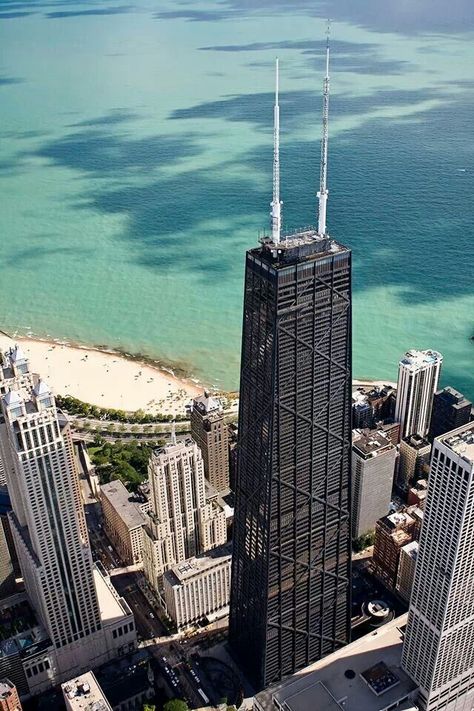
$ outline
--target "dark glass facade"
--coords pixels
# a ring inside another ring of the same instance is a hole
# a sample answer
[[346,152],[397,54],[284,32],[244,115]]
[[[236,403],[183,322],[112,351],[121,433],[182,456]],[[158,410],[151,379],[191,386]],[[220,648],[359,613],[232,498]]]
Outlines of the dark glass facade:
[[465,398],[464,395],[450,387],[447,387],[442,390],[438,390],[434,395],[429,436],[431,444],[435,438],[466,424],[470,421],[472,407],[472,403]]
[[289,237],[277,246],[267,243],[247,253],[245,283],[238,442],[238,459],[229,640],[235,656],[257,689],[263,688],[345,645],[350,639],[351,542],[350,507],[351,417],[351,254],[348,249],[312,231]]

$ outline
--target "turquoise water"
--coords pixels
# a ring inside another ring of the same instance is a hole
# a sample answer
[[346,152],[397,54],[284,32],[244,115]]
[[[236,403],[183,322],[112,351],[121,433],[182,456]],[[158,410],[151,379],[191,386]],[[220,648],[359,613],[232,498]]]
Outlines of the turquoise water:
[[473,256],[474,130],[474,12],[470,0],[404,2],[381,0],[216,0],[208,2],[95,1],[87,2],[4,0],[0,3],[0,329],[109,345],[180,364],[199,377],[225,388],[238,386],[244,253],[267,225],[271,187],[273,59],[277,53],[281,62],[282,184],[285,223],[290,227],[314,223],[318,165],[325,16],[332,16],[332,61],[329,224],[331,234],[354,250],[354,371],[356,376],[395,379],[398,358],[407,347],[435,348],[445,355],[443,381],[474,395],[474,262]]

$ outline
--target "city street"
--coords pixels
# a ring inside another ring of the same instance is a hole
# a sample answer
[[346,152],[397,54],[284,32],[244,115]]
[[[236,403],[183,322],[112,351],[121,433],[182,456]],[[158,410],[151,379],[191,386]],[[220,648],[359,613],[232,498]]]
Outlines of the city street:
[[[100,503],[92,499],[89,499],[90,503],[85,504],[85,512],[91,548],[94,561],[99,560],[108,571],[122,564],[115,552],[110,550],[112,547],[102,528],[102,515]],[[83,490],[87,488],[84,485]]]
[[191,708],[198,708],[209,704],[217,705],[223,697],[228,698],[229,702],[239,704],[241,700],[242,682],[240,675],[234,667],[234,663],[228,655],[222,642],[222,637],[226,635],[220,631],[207,637],[205,646],[193,639],[181,641],[174,640],[162,643],[150,649],[156,661],[174,696],[185,699]]
[[140,573],[124,573],[119,575],[115,575],[110,579],[116,589],[125,599],[129,605],[134,615],[138,634],[141,639],[147,639],[166,636],[168,633],[166,629],[159,619],[157,611],[147,599],[140,588],[138,584]]

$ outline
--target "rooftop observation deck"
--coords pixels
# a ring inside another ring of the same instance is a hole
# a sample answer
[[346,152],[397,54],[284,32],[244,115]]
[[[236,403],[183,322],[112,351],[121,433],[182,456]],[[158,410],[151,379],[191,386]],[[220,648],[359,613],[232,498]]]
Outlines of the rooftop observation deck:
[[327,235],[320,235],[314,228],[305,228],[283,236],[279,243],[275,244],[270,236],[265,236],[260,239],[261,246],[251,250],[251,253],[271,263],[276,268],[281,268],[294,263],[317,258],[321,258],[339,253],[349,252],[348,248],[335,241]]

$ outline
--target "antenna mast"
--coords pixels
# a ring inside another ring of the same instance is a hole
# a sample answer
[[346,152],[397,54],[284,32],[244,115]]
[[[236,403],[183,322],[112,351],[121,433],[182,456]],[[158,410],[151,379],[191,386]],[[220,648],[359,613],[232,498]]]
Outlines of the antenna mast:
[[329,58],[330,54],[329,43],[329,35],[330,25],[328,21],[327,33],[326,52],[326,72],[323,84],[323,125],[321,147],[320,182],[320,188],[317,194],[319,201],[318,235],[326,235],[326,219],[328,192],[327,185],[328,140],[329,136],[328,128],[329,122]]
[[279,61],[276,57],[275,78],[275,94],[274,117],[274,148],[273,171],[273,198],[271,204],[271,208],[272,240],[274,244],[279,244],[281,235],[281,209],[282,203],[280,200],[280,173],[279,150]]

